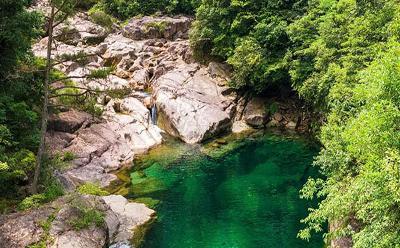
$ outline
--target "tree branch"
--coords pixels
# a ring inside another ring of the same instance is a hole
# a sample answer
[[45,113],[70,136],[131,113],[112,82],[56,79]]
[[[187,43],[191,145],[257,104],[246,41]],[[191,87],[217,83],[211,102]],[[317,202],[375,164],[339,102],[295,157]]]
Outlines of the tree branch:
[[67,93],[52,95],[48,98],[54,98],[62,96],[67,96],[76,97],[85,95],[91,92],[89,91],[83,91],[85,92],[74,94]]
[[72,86],[60,86],[62,87],[59,87],[52,89],[52,91],[56,91],[64,89],[77,89],[93,92],[95,92],[100,93],[105,91],[94,89],[88,88],[88,87]]
[[64,81],[70,79],[83,79],[88,77],[88,75],[84,75],[86,76],[70,76],[57,79],[50,82],[50,84],[52,84],[56,82]]
[[98,54],[94,53],[92,54],[86,54],[81,56],[76,59],[73,58],[72,60],[70,59],[62,60],[52,59],[57,62],[55,63],[53,63],[52,66],[54,66],[68,62],[77,62],[77,60],[87,58],[91,56],[98,56]]

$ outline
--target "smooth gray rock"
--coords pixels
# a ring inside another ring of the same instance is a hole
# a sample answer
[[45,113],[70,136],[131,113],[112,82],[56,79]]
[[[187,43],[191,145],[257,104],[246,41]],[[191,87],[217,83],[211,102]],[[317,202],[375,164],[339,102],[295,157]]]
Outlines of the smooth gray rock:
[[194,65],[185,65],[180,68],[171,71],[160,77],[153,85],[154,93],[157,105],[160,111],[164,116],[168,126],[167,131],[188,143],[198,143],[210,138],[219,133],[229,130],[232,124],[229,110],[233,103],[231,99],[225,97],[221,94],[221,90],[213,79],[209,77],[205,69],[199,69]]

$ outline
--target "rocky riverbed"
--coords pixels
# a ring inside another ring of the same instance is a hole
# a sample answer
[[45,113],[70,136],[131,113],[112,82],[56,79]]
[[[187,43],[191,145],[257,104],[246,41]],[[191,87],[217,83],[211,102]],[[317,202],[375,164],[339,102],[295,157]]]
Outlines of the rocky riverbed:
[[[47,137],[48,148],[52,154],[70,152],[75,156],[69,167],[56,173],[66,189],[72,191],[78,186],[87,182],[99,183],[103,188],[118,180],[114,172],[126,166],[130,166],[136,155],[145,153],[150,149],[162,143],[164,132],[176,137],[187,143],[200,143],[224,133],[239,132],[252,128],[275,127],[303,130],[308,128],[308,117],[303,111],[299,111],[295,101],[275,102],[271,105],[271,100],[239,94],[229,86],[230,74],[229,66],[214,62],[205,65],[197,63],[193,58],[188,39],[192,17],[182,16],[168,17],[158,16],[133,18],[124,26],[114,25],[110,30],[92,22],[86,13],[79,13],[68,20],[68,24],[58,26],[55,31],[56,40],[53,46],[53,59],[72,57],[78,54],[84,54],[86,59],[84,64],[66,60],[58,64],[56,68],[71,77],[75,86],[99,90],[120,90],[126,93],[115,98],[103,92],[97,98],[97,107],[102,110],[102,114],[96,117],[76,109],[64,109],[51,115]],[[22,247],[40,241],[45,233],[54,241],[51,247],[102,247],[117,243],[126,243],[131,239],[135,228],[149,221],[154,212],[143,204],[129,202],[122,196],[113,195],[108,197],[76,196],[83,204],[97,209],[105,215],[106,224],[86,230],[77,231],[70,228],[67,220],[73,216],[75,206],[65,197],[55,202],[35,210],[16,213],[1,217],[0,224],[2,231],[0,242],[8,247]],[[109,67],[116,68],[106,79],[84,80],[83,77],[92,71]],[[46,57],[47,36],[34,45],[33,52],[37,57]],[[51,216],[54,219],[48,231],[39,224]],[[158,125],[154,125],[151,110],[155,106],[159,115]],[[58,81],[51,87],[60,87],[65,86]],[[46,4],[36,7],[46,11]]]
[[[131,163],[135,155],[143,153],[162,142],[161,133],[164,131],[188,143],[198,143],[214,137],[220,133],[239,132],[251,127],[280,126],[294,129],[304,127],[304,115],[291,112],[295,107],[293,102],[287,102],[278,106],[271,116],[266,99],[241,96],[229,87],[230,70],[227,65],[211,62],[207,66],[196,63],[192,57],[188,39],[188,34],[191,21],[191,17],[153,17],[133,18],[125,27],[116,28],[106,35],[104,28],[91,22],[83,12],[70,19],[70,28],[61,27],[55,31],[58,35],[54,47],[54,57],[83,53],[89,56],[88,64],[82,65],[72,61],[61,64],[57,67],[68,76],[77,77],[83,76],[93,70],[114,66],[115,70],[107,79],[95,80],[72,79],[77,86],[95,89],[127,89],[129,93],[117,99],[105,94],[98,97],[98,107],[104,110],[100,118],[93,118],[88,114],[71,109],[51,117],[48,138],[52,151],[71,152],[76,155],[72,169],[62,173],[63,180],[69,189],[83,182],[100,182],[102,186],[107,186],[116,178],[111,172]],[[153,103],[157,106],[162,130],[152,123],[150,109]],[[33,50],[36,56],[45,56],[47,37],[34,46]],[[162,23],[166,27],[159,31],[152,23]],[[62,34],[66,30],[75,30],[79,35]],[[88,37],[95,38],[98,44],[87,43]]]

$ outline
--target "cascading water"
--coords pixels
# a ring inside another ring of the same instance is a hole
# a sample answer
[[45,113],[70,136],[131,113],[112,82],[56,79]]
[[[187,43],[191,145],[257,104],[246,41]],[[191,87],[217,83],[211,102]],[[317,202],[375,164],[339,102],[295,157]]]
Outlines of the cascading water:
[[153,125],[157,125],[157,109],[156,104],[153,104],[152,108],[151,109],[151,120]]

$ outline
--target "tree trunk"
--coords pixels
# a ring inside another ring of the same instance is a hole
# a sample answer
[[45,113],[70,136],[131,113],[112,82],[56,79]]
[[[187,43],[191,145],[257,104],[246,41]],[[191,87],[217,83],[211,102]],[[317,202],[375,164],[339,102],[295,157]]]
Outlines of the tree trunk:
[[43,161],[43,157],[46,149],[46,135],[48,119],[49,90],[49,86],[51,69],[51,59],[53,36],[53,25],[55,12],[55,8],[56,7],[52,6],[49,21],[49,30],[48,35],[47,54],[45,75],[44,90],[44,94],[42,114],[41,124],[40,143],[37,154],[35,171],[34,176],[33,182],[31,188],[31,193],[35,195],[38,191],[38,184],[42,165]]

